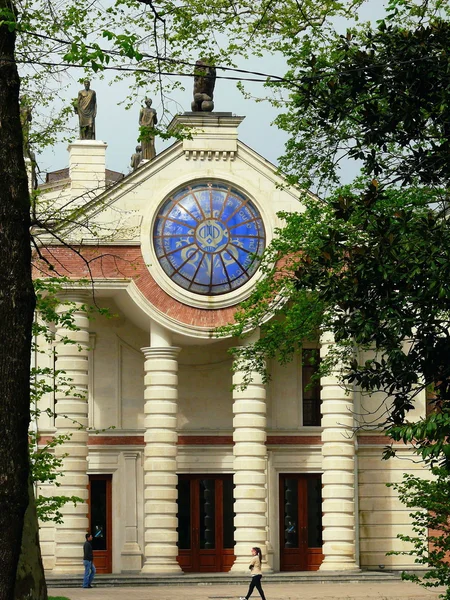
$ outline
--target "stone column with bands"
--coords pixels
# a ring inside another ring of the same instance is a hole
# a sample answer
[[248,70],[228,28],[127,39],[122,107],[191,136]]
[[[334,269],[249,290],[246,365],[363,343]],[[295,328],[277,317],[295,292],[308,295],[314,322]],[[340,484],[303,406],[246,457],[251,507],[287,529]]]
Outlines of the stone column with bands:
[[[251,547],[259,546],[265,556],[267,541],[267,461],[266,438],[266,390],[261,377],[258,373],[252,372],[252,382],[244,390],[234,387],[233,392],[233,428],[234,454],[235,540],[235,562],[231,570],[233,572],[241,572],[247,568]],[[233,374],[233,386],[239,386],[243,380],[243,373],[238,371]]]
[[[63,458],[63,475],[59,478],[60,485],[56,494],[63,496],[76,496],[85,501],[76,505],[70,502],[62,507],[63,523],[57,525],[55,536],[56,547],[54,573],[80,573],[80,567],[82,548],[88,528],[88,463],[87,459],[88,453],[88,374],[89,344],[89,320],[84,308],[88,297],[87,293],[73,292],[65,295],[62,303],[58,309],[59,314],[75,308],[73,315],[74,323],[78,327],[77,331],[68,330],[62,325],[57,325],[55,338],[56,352],[55,370],[65,372],[60,376],[67,380],[67,385],[57,384],[55,395],[55,426],[58,434],[68,434],[71,438],[62,445],[55,448],[55,455],[68,455]],[[73,343],[63,343],[67,338]]]
[[144,517],[145,541],[143,573],[181,573],[177,560],[178,549],[177,544],[178,537],[177,530],[177,440],[178,363],[177,358],[180,348],[168,346],[164,347],[155,347],[142,348],[145,358],[145,439],[144,462]]
[[[323,544],[324,560],[319,570],[358,570],[355,554],[355,472],[355,437],[353,433],[353,394],[349,394],[340,383],[337,372],[321,379],[322,417],[322,462],[323,474],[322,478]],[[321,356],[325,358],[333,342],[333,336],[327,333],[322,337]]]

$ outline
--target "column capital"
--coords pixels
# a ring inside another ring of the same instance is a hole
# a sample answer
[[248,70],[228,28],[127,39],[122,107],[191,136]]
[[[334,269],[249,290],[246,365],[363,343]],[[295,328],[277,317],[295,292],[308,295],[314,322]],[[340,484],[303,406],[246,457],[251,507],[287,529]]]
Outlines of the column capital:
[[170,346],[172,347],[147,347],[141,348],[146,360],[154,358],[165,358],[163,359],[171,358],[176,359],[181,349],[180,347]]
[[88,303],[92,297],[92,292],[88,290],[84,289],[78,289],[64,289],[57,293],[58,299],[62,302],[68,302],[84,304]]

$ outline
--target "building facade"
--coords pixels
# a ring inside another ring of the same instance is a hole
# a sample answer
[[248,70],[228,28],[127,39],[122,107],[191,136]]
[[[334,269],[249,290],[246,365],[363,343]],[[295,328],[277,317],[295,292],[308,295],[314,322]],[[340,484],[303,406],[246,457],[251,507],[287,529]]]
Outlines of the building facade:
[[[354,433],[356,415],[377,406],[377,398],[344,391],[334,376],[323,378],[320,386],[309,386],[314,367],[297,356],[289,365],[270,364],[271,381],[265,385],[257,373],[243,392],[238,386],[243,374],[234,371],[231,350],[237,340],[216,337],[215,328],[230,322],[239,303],[248,296],[260,274],[254,256],[262,253],[280,224],[277,211],[302,211],[296,190],[286,187],[276,168],[238,139],[240,118],[227,113],[186,113],[175,118],[173,124],[192,127],[192,137],[178,142],[122,179],[105,170],[106,143],[96,140],[79,140],[69,145],[69,171],[41,186],[42,205],[59,212],[80,208],[77,218],[66,223],[64,234],[76,246],[77,252],[50,240],[43,250],[69,280],[63,298],[75,304],[76,333],[56,327],[53,346],[41,340],[36,362],[65,372],[74,389],[44,396],[39,426],[42,444],[56,433],[69,432],[71,439],[55,451],[66,455],[58,494],[81,497],[87,502],[65,505],[63,524],[42,523],[41,540],[45,569],[56,574],[81,572],[81,545],[88,530],[93,532],[96,565],[100,572],[126,573],[241,572],[247,568],[250,546],[260,546],[270,569],[275,571],[346,570],[412,567],[410,557],[386,557],[386,552],[404,547],[396,536],[411,530],[408,513],[385,483],[399,481],[404,471],[415,468],[411,462],[380,460],[385,439],[381,434]],[[303,351],[325,355],[333,340],[325,338]],[[89,316],[85,307],[93,303],[109,309],[109,316]],[[76,339],[76,345],[64,344],[65,334]],[[51,486],[42,486],[42,494],[53,494]]]

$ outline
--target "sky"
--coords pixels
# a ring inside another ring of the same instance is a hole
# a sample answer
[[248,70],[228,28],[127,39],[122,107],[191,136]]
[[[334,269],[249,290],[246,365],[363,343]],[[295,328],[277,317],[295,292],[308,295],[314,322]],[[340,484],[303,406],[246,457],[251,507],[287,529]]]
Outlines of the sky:
[[[236,87],[236,82],[217,78],[214,94],[215,112],[228,112],[245,117],[238,130],[239,139],[275,165],[283,153],[287,135],[272,124],[279,111],[268,102],[257,102],[255,98],[265,97],[266,93],[262,83],[247,82],[245,86],[252,98],[247,100]],[[126,82],[116,83],[112,86],[108,86],[108,80],[96,80],[94,76],[91,80],[91,88],[96,91],[97,99],[96,138],[107,143],[106,160],[106,168],[126,174],[131,171],[130,160],[135,148],[139,131],[138,118],[145,94],[128,111],[122,103],[127,94]],[[37,158],[42,180],[46,172],[61,169],[68,166],[67,142],[57,144],[51,149],[47,149]],[[254,58],[237,64],[239,68],[268,74],[283,75],[286,69],[283,58],[279,56],[267,56],[262,58]],[[176,90],[171,96],[172,102],[165,106],[174,114],[190,110],[193,81],[186,78],[183,82],[185,90]],[[368,0],[361,10],[360,15],[363,20],[376,20],[382,16],[384,2],[380,0]],[[77,96],[78,92],[83,86],[76,80],[80,73],[75,73],[68,89],[68,102]],[[348,182],[357,174],[355,164],[346,164],[343,169],[343,181]],[[69,119],[68,125],[74,129],[74,139],[78,138],[78,117],[74,114]],[[153,105],[160,118],[162,111],[161,100],[154,94],[149,94],[153,99]],[[157,138],[156,143],[157,153],[168,147],[173,141],[163,141]],[[347,23],[341,19],[337,26],[345,30]]]
[[[135,106],[127,110],[123,105],[118,104],[126,95],[123,82],[109,87],[107,80],[96,80],[93,76],[90,87],[97,92],[96,138],[107,143],[106,160],[107,168],[124,173],[130,172],[130,159],[135,149],[139,132],[138,117],[143,102],[136,101]],[[239,128],[239,139],[275,164],[283,152],[286,134],[271,124],[277,115],[277,110],[267,102],[257,102],[252,99],[246,99],[236,87],[236,82],[217,78],[214,94],[214,112],[228,112],[245,117]],[[64,142],[44,151],[38,158],[38,163],[41,173],[68,167],[68,158],[67,143]],[[171,95],[172,101],[167,106],[173,114],[191,110],[192,92],[193,82],[188,79],[185,83],[185,91],[177,90]],[[255,60],[239,65],[239,68],[252,69],[266,73],[283,74],[285,69],[282,59],[277,57],[267,57],[259,61]],[[248,83],[245,88],[254,96],[260,97],[265,95],[262,83]],[[82,85],[74,79],[69,88],[69,98],[76,97]],[[156,138],[156,151],[160,152],[174,142]],[[162,112],[161,100],[154,94],[149,94],[153,99],[153,107],[160,116]],[[68,125],[75,129],[74,140],[78,135],[78,118],[75,114],[69,118]]]

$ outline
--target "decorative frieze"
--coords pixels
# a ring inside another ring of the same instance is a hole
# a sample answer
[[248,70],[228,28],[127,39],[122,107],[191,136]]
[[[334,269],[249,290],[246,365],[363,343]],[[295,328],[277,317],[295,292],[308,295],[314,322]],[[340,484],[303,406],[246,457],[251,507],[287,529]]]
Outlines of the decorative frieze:
[[185,150],[184,155],[186,160],[201,161],[234,161],[236,157],[236,152],[232,151],[218,151],[196,150]]

